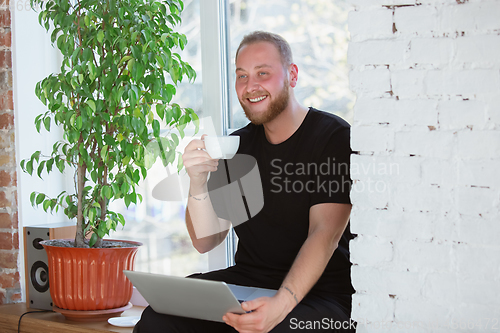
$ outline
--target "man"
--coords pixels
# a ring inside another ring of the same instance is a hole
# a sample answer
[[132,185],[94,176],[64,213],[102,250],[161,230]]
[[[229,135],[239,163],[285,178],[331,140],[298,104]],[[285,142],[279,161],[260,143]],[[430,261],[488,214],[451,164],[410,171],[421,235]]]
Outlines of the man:
[[[224,270],[197,275],[192,277],[224,281],[235,284],[277,289],[276,295],[245,302],[241,305],[248,313],[241,315],[228,313],[222,318],[226,324],[156,314],[149,307],[144,313],[140,325],[140,332],[148,332],[158,326],[160,332],[287,332],[303,329],[310,331],[333,331],[340,328],[347,331],[353,327],[350,321],[352,286],[350,280],[350,268],[348,242],[352,237],[348,225],[351,206],[349,198],[350,181],[349,174],[349,125],[338,117],[298,104],[293,91],[298,79],[298,66],[294,64],[288,43],[278,35],[264,32],[254,32],[243,39],[236,54],[236,90],[241,106],[251,123],[233,134],[241,136],[238,154],[250,155],[256,159],[262,180],[264,208],[248,221],[235,227],[239,240],[234,266]],[[190,190],[186,220],[188,230],[195,248],[202,253],[210,251],[224,240],[230,222],[219,217],[212,206],[208,174],[218,172],[218,162],[207,155],[203,140],[193,140],[185,149],[183,161],[190,178]],[[197,234],[210,236],[198,238]]]

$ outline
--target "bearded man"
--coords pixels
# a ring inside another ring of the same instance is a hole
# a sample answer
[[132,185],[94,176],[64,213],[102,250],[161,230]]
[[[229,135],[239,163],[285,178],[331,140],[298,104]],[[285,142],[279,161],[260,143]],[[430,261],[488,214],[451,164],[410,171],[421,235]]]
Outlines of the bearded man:
[[[311,331],[355,331],[350,317],[353,289],[350,278],[349,241],[353,237],[349,230],[349,217],[351,209],[349,194],[350,126],[335,115],[302,106],[296,99],[293,89],[297,85],[298,67],[293,61],[290,46],[282,37],[272,33],[257,31],[244,37],[236,53],[236,79],[235,88],[241,105],[250,123],[233,134],[241,137],[238,153],[255,157],[260,173],[264,200],[263,209],[245,222],[234,227],[239,240],[234,266],[222,270],[196,275],[192,277],[278,290],[273,297],[264,297],[242,303],[245,314],[225,313],[222,323],[157,314],[150,308],[146,309],[138,326],[140,332],[287,332],[304,330]],[[203,140],[192,140],[185,150],[183,160],[190,179],[190,192],[186,217],[186,224],[194,246],[200,253],[209,252],[226,238],[229,221],[223,218],[212,204],[208,173],[218,174],[218,160],[212,159],[206,151]],[[205,237],[196,237],[197,230],[220,230]],[[320,166],[326,163],[335,165],[326,172]],[[289,166],[308,165],[308,169]]]

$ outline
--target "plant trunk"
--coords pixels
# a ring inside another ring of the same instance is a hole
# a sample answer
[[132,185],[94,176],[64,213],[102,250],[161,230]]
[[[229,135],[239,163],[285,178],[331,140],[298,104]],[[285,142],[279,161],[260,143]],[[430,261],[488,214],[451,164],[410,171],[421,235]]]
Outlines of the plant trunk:
[[79,163],[77,171],[77,209],[78,207],[77,214],[77,221],[75,241],[75,247],[81,248],[88,247],[85,243],[85,236],[83,224],[83,194],[85,183],[85,176],[86,168],[84,163]]
[[[101,214],[99,223],[106,223],[107,207],[107,199],[101,195],[101,199],[99,201],[100,208],[101,210]],[[104,166],[103,174],[102,175],[99,180],[99,184],[101,185],[101,188],[106,185],[107,185],[107,166]],[[98,236],[97,240],[94,246],[94,247],[98,248],[102,248],[103,239]],[[105,163],[103,161],[101,165]]]

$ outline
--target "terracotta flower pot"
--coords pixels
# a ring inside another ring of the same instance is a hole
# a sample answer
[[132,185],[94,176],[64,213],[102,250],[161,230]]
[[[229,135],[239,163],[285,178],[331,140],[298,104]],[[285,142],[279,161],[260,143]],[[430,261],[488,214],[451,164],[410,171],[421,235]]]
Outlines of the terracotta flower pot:
[[48,258],[50,292],[54,306],[61,309],[87,311],[103,310],[117,308],[127,305],[131,298],[133,286],[123,273],[123,270],[133,270],[136,255],[138,248],[143,243],[128,241],[120,241],[131,244],[132,247],[100,248],[84,248],[62,247],[49,245],[51,241],[40,242],[46,250]]

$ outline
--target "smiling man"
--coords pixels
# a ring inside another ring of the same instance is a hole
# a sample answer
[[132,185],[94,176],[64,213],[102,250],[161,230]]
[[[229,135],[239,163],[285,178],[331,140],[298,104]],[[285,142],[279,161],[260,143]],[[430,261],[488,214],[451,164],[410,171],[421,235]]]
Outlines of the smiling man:
[[[248,119],[255,125],[267,124],[278,116],[287,109],[290,101],[290,94],[289,89],[291,83],[294,88],[296,83],[296,77],[298,70],[296,65],[292,63],[290,53],[285,51],[285,55],[279,54],[276,46],[267,42],[252,43],[249,41],[250,44],[241,44],[236,56],[237,60],[236,77],[236,91],[241,105]],[[283,64],[288,63],[292,66],[294,78],[291,78],[294,82],[289,82],[287,70]],[[306,112],[305,108],[299,106],[302,114]],[[287,45],[277,46],[285,49]],[[252,36],[247,36],[247,40],[251,40]]]
[[[157,314],[150,307],[145,310],[139,326],[141,332],[253,332],[332,331],[352,332],[354,326],[350,320],[352,288],[350,277],[349,242],[352,237],[348,224],[351,207],[349,196],[350,187],[349,164],[351,150],[349,145],[350,129],[347,123],[335,115],[302,106],[296,99],[293,90],[297,83],[299,69],[293,62],[290,47],[282,37],[270,33],[257,31],[244,37],[236,54],[236,90],[241,106],[251,123],[233,134],[241,137],[238,153],[252,156],[257,162],[261,177],[264,200],[264,208],[248,221],[234,227],[239,239],[234,266],[218,271],[192,276],[198,278],[224,281],[228,283],[274,289],[278,290],[275,296],[258,298],[241,304],[248,313],[240,315],[228,313],[222,318],[226,324]],[[218,161],[211,159],[204,149],[203,140],[193,140],[185,149],[183,161],[190,178],[190,193],[186,218],[186,224],[194,246],[201,253],[209,251],[221,243],[227,235],[227,225],[231,222],[221,218],[218,210],[211,205],[209,172],[218,172]],[[307,171],[287,168],[286,177],[281,178],[276,173],[276,165],[308,165]],[[197,230],[221,230],[203,238],[196,238]],[[276,190],[281,181],[291,185],[287,191]],[[334,165],[323,173],[325,163]],[[321,186],[325,183],[339,185],[332,187]]]

